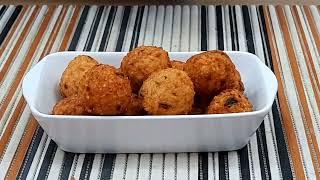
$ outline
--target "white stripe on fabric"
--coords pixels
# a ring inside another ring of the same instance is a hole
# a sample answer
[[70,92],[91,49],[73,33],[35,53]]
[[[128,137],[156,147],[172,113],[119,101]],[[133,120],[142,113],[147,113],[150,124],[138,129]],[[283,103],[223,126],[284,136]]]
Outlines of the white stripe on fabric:
[[141,26],[139,34],[138,46],[140,46],[144,44],[145,42],[145,38],[147,23],[147,19],[149,11],[149,7],[147,6],[145,6],[144,9],[143,18],[141,24]]
[[214,180],[215,178],[215,173],[214,168],[215,170],[214,163],[214,159],[213,161],[214,155],[214,153],[208,153],[208,180]]
[[154,32],[155,36],[153,40],[153,45],[156,46],[161,46],[163,38],[164,19],[164,12],[165,14],[164,10],[165,10],[164,6],[158,6],[157,9],[156,17],[155,22],[155,31],[154,29],[155,33]]
[[209,6],[208,7],[208,17],[207,15],[208,21],[208,50],[213,50],[217,49],[217,38],[216,21],[216,15],[215,6],[211,5]]
[[126,172],[125,175],[126,175],[125,178],[127,180],[132,180],[137,179],[138,167],[139,167],[138,163],[139,159],[139,155],[137,154],[129,154],[128,156]]
[[155,31],[155,22],[157,11],[157,7],[155,6],[150,6],[147,18],[147,21],[145,33],[144,45],[152,45],[154,41]]
[[191,8],[191,18],[190,27],[191,25],[190,34],[190,51],[198,51],[200,49],[199,46],[199,35],[200,31],[199,30],[200,28],[199,23],[199,9],[197,5],[192,5]]
[[219,164],[219,154],[217,153],[213,153],[214,157],[213,155],[214,159],[213,164],[214,169],[215,179],[218,180],[219,178],[219,167],[220,169]]
[[190,153],[189,162],[189,178],[190,180],[194,180],[198,179],[198,153]]
[[102,159],[102,154],[95,154],[94,159],[92,163],[91,173],[90,174],[89,180],[95,180],[100,179],[100,175],[101,171],[100,173],[102,167],[100,166],[102,166],[102,162],[103,158]]
[[313,6],[310,6],[311,11],[316,25],[318,30],[318,33],[320,33],[320,14],[316,6],[312,5]]
[[125,177],[126,168],[127,156],[126,154],[117,154],[115,159],[114,170],[112,175],[112,179],[116,180],[120,179],[124,179]]
[[120,31],[121,23],[124,11],[124,7],[123,6],[119,6],[117,9],[117,10],[114,21],[110,34],[110,36],[107,47],[106,51],[115,51],[116,46],[118,38]]
[[165,7],[165,14],[164,25],[164,29],[162,41],[162,46],[166,51],[170,51],[171,49],[172,36],[173,18],[173,6],[169,5]]
[[162,154],[153,154],[152,161],[151,176],[151,180],[158,180],[162,179],[163,175],[163,161],[164,155]]
[[50,167],[50,170],[48,175],[48,179],[58,179],[59,177],[59,173],[63,163],[64,156],[64,152],[58,148],[57,148],[53,161]]
[[[299,148],[301,152],[302,160],[304,169],[308,178],[311,170],[311,172],[314,170],[309,168],[312,163],[309,150],[308,149],[308,145],[302,120],[301,111],[298,102],[296,89],[289,62],[289,60],[286,53],[287,53],[285,48],[278,48],[279,55],[281,63],[279,63],[281,70],[281,74],[283,77],[284,90],[287,95],[288,102],[291,110],[291,114],[290,114],[293,118],[293,123],[294,127],[297,137]],[[269,6],[269,10],[271,19],[273,26],[277,47],[286,47],[284,41],[277,17],[277,15],[274,6]]]
[[149,176],[151,172],[150,171],[151,166],[150,162],[151,158],[151,154],[141,154],[140,158],[139,169],[138,179],[141,180],[146,180],[150,178]]
[[175,179],[175,173],[176,169],[175,164],[176,163],[175,160],[175,154],[171,153],[167,153],[166,155],[165,153],[164,169],[164,179]]
[[112,6],[107,6],[109,7],[105,7],[101,16],[101,18],[97,31],[95,39],[91,50],[93,51],[97,51],[99,50],[99,46],[102,42],[100,41],[102,41],[103,33],[106,27],[106,22],[107,22],[111,7]]
[[79,179],[80,177],[81,171],[82,169],[85,156],[85,154],[80,154],[77,158],[77,162],[76,166],[74,170],[74,174],[73,172],[72,174],[75,179]]
[[172,36],[171,45],[171,51],[180,51],[180,47],[181,25],[181,6],[177,5],[174,7],[173,18]]
[[191,28],[190,27],[191,20],[190,13],[190,6],[184,5],[182,11],[182,16],[181,33],[180,37],[181,39],[181,45],[180,49],[182,52],[189,51],[190,35]]
[[177,180],[183,180],[188,179],[188,154],[186,153],[178,153],[177,156]]

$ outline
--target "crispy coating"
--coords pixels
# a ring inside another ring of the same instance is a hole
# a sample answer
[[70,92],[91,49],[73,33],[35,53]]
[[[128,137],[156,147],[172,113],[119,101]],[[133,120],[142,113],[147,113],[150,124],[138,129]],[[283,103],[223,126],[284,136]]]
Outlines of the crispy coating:
[[177,60],[172,60],[171,62],[170,60],[171,66],[172,68],[180,70],[184,70],[184,67],[185,63],[181,61]]
[[132,94],[130,103],[129,104],[126,113],[125,111],[125,115],[130,115],[128,116],[137,115],[143,115],[145,114],[144,109],[142,103],[142,99],[137,96],[136,94]]
[[85,97],[86,111],[92,114],[97,115],[116,115],[124,113],[128,107],[131,100],[131,95],[132,93],[129,80],[124,74],[120,72],[112,66],[100,64],[95,66],[88,71],[85,75],[84,80],[84,92],[82,93]]
[[137,93],[143,83],[143,81],[147,79],[151,74],[151,73],[164,69],[168,68],[170,65],[169,57],[167,52],[161,48],[160,47],[150,46],[141,46],[137,48],[136,48],[127,54],[123,59],[121,63],[121,71],[125,73],[129,78],[130,79],[133,92]]
[[61,95],[65,97],[68,97],[73,96],[78,94],[80,86],[80,82],[86,72],[94,66],[98,64],[98,62],[92,58],[88,56],[84,55],[80,55],[75,58],[75,59],[71,61],[63,73],[60,80],[59,86]]
[[208,108],[208,114],[220,114],[229,113],[248,112],[253,111],[253,107],[251,103],[245,95],[240,91],[234,89],[230,89],[225,91],[214,97]]
[[243,84],[241,80],[241,77],[239,73],[235,68],[234,71],[231,73],[230,74],[225,82],[225,84],[223,88],[223,90],[230,89],[236,89],[242,92],[244,92],[245,89]]
[[193,84],[186,72],[172,68],[168,68],[154,73],[144,82],[140,90],[140,95],[143,99],[143,104],[144,108],[149,114],[156,115],[166,115],[183,114],[187,114],[191,111],[194,99],[195,94]]
[[55,115],[83,115],[87,114],[85,110],[84,103],[83,99],[81,97],[73,96],[72,97],[68,97],[61,100],[54,106],[53,111],[52,113]]
[[227,54],[221,51],[217,50],[212,50],[214,51],[209,51],[205,52],[195,55],[188,59],[184,68],[184,69],[188,74],[192,80],[194,84],[196,93],[198,93],[203,96],[211,96],[219,94],[225,88],[225,84],[229,76],[234,76],[235,71],[235,67]]

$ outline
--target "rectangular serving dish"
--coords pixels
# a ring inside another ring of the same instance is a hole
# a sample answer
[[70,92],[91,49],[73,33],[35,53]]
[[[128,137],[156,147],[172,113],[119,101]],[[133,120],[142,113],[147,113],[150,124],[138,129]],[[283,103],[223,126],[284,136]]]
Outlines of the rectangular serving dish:
[[[270,109],[274,100],[278,86],[276,78],[270,69],[264,65],[258,57],[252,54],[244,52],[226,51],[236,66],[241,75],[245,88],[245,93],[253,104],[255,111],[250,112],[227,114],[193,115],[149,116],[80,116],[50,115],[54,104],[61,98],[58,88],[58,84],[61,76],[64,70],[72,59],[78,55],[89,55],[103,63],[119,67],[122,59],[127,54],[124,52],[60,52],[51,54],[45,57],[28,72],[23,81],[23,94],[34,116],[50,138],[55,141],[60,148],[65,151],[80,153],[141,153],[174,152],[192,152],[225,151],[240,149],[248,143],[250,137],[257,129]],[[185,61],[191,56],[201,52],[169,52],[170,58]]]

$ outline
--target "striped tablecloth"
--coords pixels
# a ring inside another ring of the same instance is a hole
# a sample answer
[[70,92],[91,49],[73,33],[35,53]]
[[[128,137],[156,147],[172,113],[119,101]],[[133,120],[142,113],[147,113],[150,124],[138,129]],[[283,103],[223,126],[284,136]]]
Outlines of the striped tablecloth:
[[[11,179],[169,179],[290,179],[320,179],[320,155],[319,151],[320,137],[320,13],[320,6],[171,6],[134,6],[130,7],[114,6],[73,6],[0,6],[0,168],[0,179],[6,178]],[[126,51],[143,44],[161,46],[170,51],[195,51],[213,49],[246,51],[256,54],[277,76],[279,83],[279,91],[271,110],[258,130],[252,137],[248,145],[238,151],[228,152],[152,154],[76,154],[63,152],[46,134],[30,113],[30,110],[22,96],[21,85],[24,74],[43,57],[52,52],[68,50],[91,51]]]

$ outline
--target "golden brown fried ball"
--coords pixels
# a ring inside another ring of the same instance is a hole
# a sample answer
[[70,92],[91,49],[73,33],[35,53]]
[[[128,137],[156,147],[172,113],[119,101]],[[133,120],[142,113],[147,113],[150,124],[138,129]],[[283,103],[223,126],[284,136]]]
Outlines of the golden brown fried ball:
[[54,106],[53,110],[53,114],[56,115],[83,115],[87,114],[85,110],[84,103],[83,99],[81,97],[73,96],[72,97],[68,97],[61,100]]
[[136,48],[127,54],[123,59],[121,65],[121,71],[125,73],[129,78],[130,79],[132,88],[134,92],[138,92],[144,80],[146,80],[151,74],[151,73],[164,69],[168,68],[170,66],[170,62],[168,54],[166,51],[159,47],[151,46],[141,46],[137,48]]
[[227,54],[221,51],[217,50],[212,50],[214,51],[209,51],[205,52],[195,55],[188,59],[184,68],[184,69],[188,74],[192,80],[194,84],[196,93],[205,96],[210,96],[218,94],[222,91],[225,85],[227,78],[233,75],[235,67]]
[[116,115],[121,114],[125,112],[131,100],[131,95],[132,93],[129,79],[124,75],[113,67],[112,66],[100,64],[95,66],[88,71],[85,75],[84,80],[84,92],[82,93],[85,97],[86,111],[92,114],[97,115]]
[[142,99],[137,96],[136,94],[132,94],[130,103],[129,104],[126,113],[125,111],[125,115],[141,115],[145,114],[144,109],[142,103]]
[[235,90],[227,90],[214,97],[208,108],[208,114],[220,114],[229,113],[248,112],[253,111],[253,107],[251,103],[245,95],[240,91],[233,89]]
[[144,108],[149,114],[156,115],[167,115],[184,114],[188,114],[191,110],[193,103],[195,94],[193,84],[186,72],[172,68],[168,68],[154,73],[144,82],[140,90],[140,95],[143,99],[143,104]]
[[173,60],[169,63],[171,63],[171,67],[175,69],[182,70],[184,70],[184,67],[185,63],[181,61],[175,60]]
[[81,56],[78,56],[68,64],[67,68],[66,68],[61,77],[59,85],[60,89],[60,92],[62,96],[67,97],[73,96],[78,94],[80,84],[79,83],[83,77],[86,72],[94,66],[98,64],[98,62],[92,58],[88,56],[84,55],[79,55]]

